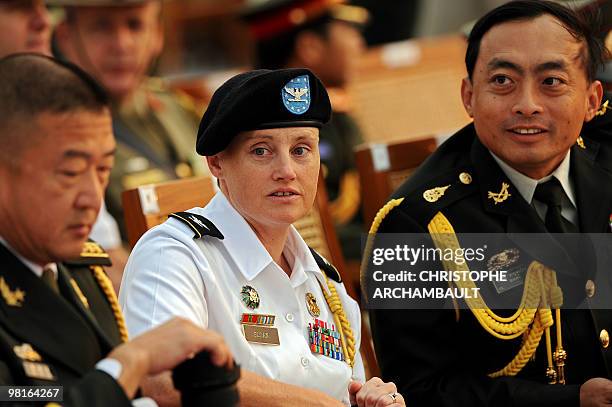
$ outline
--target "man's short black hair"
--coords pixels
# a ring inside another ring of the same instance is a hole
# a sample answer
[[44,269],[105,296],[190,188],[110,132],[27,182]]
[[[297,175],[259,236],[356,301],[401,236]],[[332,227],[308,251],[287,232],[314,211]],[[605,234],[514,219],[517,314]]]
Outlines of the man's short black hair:
[[104,91],[93,78],[75,65],[68,62],[37,54],[14,54],[0,59],[0,128],[17,116],[22,117],[26,120],[44,112],[55,113],[65,113],[77,110],[100,111],[109,105],[109,99]]
[[592,82],[595,78],[598,71],[609,56],[609,52],[597,34],[600,23],[598,11],[588,8],[581,12],[551,1],[539,0],[516,0],[507,3],[494,9],[477,21],[472,30],[468,39],[468,46],[465,57],[466,69],[471,80],[479,53],[482,37],[492,28],[500,24],[512,21],[529,20],[545,15],[550,15],[559,20],[566,29],[576,40],[585,44],[582,57],[588,80]]
[[101,112],[109,106],[109,100],[103,89],[87,74],[73,64],[38,54],[14,54],[0,59],[0,144],[4,153],[0,159],[10,159],[13,151],[20,146],[29,144],[27,140],[21,140],[22,137],[10,129],[19,125],[31,123],[39,114],[46,113],[59,114],[80,111]]

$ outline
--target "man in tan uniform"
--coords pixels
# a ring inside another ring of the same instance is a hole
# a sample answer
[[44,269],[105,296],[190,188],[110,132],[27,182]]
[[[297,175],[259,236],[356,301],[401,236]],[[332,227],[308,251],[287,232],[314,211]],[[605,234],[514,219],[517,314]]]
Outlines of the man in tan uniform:
[[53,0],[51,4],[65,6],[66,18],[57,28],[56,37],[60,52],[91,74],[99,81],[113,100],[113,128],[118,144],[115,165],[106,197],[106,202],[109,210],[119,223],[123,239],[126,239],[121,202],[121,194],[123,190],[136,187],[143,184],[190,176],[202,172],[203,166],[192,152],[200,116],[190,103],[188,97],[174,93],[165,88],[161,80],[148,77],[147,73],[153,60],[160,54],[163,44],[163,32],[160,18],[162,1],[152,0]]

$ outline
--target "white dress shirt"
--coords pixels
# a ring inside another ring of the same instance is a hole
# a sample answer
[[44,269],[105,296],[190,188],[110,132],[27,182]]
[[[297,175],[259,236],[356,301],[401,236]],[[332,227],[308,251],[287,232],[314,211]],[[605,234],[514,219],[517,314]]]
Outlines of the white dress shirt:
[[102,246],[104,249],[109,250],[120,248],[122,244],[119,228],[117,222],[108,211],[104,202],[103,201],[97,218],[90,233],[90,238]]
[[546,182],[554,177],[559,181],[566,195],[561,209],[561,213],[564,218],[578,226],[578,218],[576,200],[573,186],[570,176],[570,152],[569,150],[561,164],[549,175],[539,180],[533,179],[517,171],[491,152],[491,154],[502,170],[526,201],[534,207],[540,218],[544,220],[547,212],[547,205],[533,198],[535,191],[538,185]]
[[[237,362],[245,369],[275,380],[322,391],[348,405],[348,383],[351,378],[364,382],[365,374],[358,347],[360,342],[360,311],[355,301],[349,297],[343,285],[334,283],[352,327],[357,348],[355,364],[352,370],[348,364],[310,351],[307,327],[315,321],[308,311],[305,294],[312,292],[320,309],[319,319],[331,324],[335,322],[322,293],[320,283],[325,287],[325,278],[305,243],[292,226],[283,253],[293,270],[290,277],[275,263],[244,218],[234,209],[222,193],[218,192],[206,207],[188,210],[210,220],[225,235],[223,240],[208,236],[194,240],[194,232],[184,223],[172,218],[147,232],[139,241],[132,252],[124,273],[119,298],[131,337],[150,329],[175,316],[187,318],[202,327],[215,330],[225,338]],[[242,334],[241,317],[243,313],[271,314],[276,316],[274,326],[279,331],[280,346],[249,343]],[[255,310],[248,309],[241,299],[241,288],[246,285],[255,288],[260,298],[260,306]]]

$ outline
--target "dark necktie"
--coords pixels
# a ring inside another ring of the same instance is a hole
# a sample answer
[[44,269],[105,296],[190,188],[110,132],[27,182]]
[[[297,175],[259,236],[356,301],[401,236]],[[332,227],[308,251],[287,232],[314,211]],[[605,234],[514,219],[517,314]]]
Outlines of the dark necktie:
[[44,266],[43,271],[41,278],[54,292],[59,294],[59,288],[57,280],[54,272],[50,267]]
[[561,185],[557,179],[553,177],[552,179],[537,186],[534,194],[534,198],[547,205],[547,210],[545,220],[545,225],[549,233],[578,233],[579,231],[576,226],[561,215],[562,205],[564,199],[568,199]]

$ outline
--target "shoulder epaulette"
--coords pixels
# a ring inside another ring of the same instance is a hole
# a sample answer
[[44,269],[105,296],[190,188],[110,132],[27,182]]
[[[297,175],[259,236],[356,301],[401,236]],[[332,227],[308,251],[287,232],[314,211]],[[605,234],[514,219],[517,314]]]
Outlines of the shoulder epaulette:
[[93,241],[89,240],[84,245],[79,258],[64,262],[68,265],[74,265],[81,266],[79,265],[94,266],[94,265],[101,266],[111,266],[112,264],[109,254],[97,243]]
[[223,235],[215,225],[209,220],[203,216],[188,212],[176,212],[170,214],[169,217],[177,219],[188,226],[194,233],[194,239],[198,239],[204,236],[211,236],[220,239],[224,239]]
[[473,172],[471,168],[455,168],[428,182],[417,188],[403,200],[399,206],[409,211],[418,219],[429,220],[439,211],[470,194],[476,192],[477,188],[473,181]]
[[309,247],[310,250],[318,266],[327,276],[329,278],[338,283],[342,283],[342,280],[340,274],[336,268],[328,261],[316,251]]

